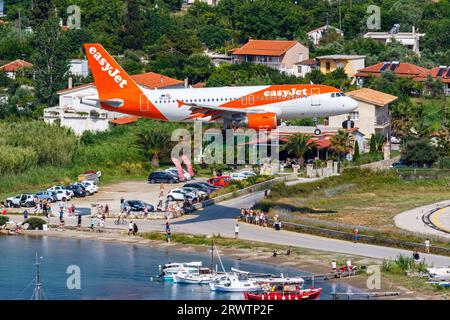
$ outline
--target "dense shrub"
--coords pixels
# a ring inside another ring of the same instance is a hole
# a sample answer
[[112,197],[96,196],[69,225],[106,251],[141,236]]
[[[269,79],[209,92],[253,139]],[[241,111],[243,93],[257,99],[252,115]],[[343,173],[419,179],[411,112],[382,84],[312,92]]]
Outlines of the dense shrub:
[[0,216],[0,226],[4,225],[5,224],[9,221],[9,217],[5,216]]
[[29,147],[18,147],[4,146],[0,146],[1,151],[0,162],[0,175],[13,174],[22,172],[37,165],[37,160],[38,160],[36,151]]
[[65,166],[71,164],[74,155],[78,146],[78,140],[71,130],[55,125],[51,125],[41,121],[33,121],[29,122],[0,123],[0,146],[7,146],[19,148],[23,148],[27,153],[31,148],[37,156],[37,164],[42,165]]
[[32,217],[25,221],[25,223],[28,223],[29,225],[28,229],[31,230],[35,230],[36,228],[40,230],[44,229],[43,228],[43,225],[46,224],[46,221],[40,218]]

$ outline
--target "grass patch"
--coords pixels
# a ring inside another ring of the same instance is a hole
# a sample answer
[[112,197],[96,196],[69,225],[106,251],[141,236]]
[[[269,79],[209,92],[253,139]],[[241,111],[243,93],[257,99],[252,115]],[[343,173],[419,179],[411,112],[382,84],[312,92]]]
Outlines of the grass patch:
[[[391,171],[375,172],[369,170],[355,169],[348,169],[340,175],[309,183],[290,186],[279,184],[275,186],[269,196],[258,203],[258,207],[270,212],[272,216],[277,212],[282,220],[301,224],[324,227],[331,229],[350,232],[356,227],[371,229],[370,234],[384,238],[395,237],[402,240],[423,243],[422,235],[408,234],[398,229],[394,223],[394,218],[397,214],[410,209],[450,198],[449,177],[440,177],[440,179],[402,180],[397,173]],[[433,241],[434,245],[450,246],[448,242],[437,243]],[[361,234],[368,234],[365,229]]]
[[[263,251],[272,252],[273,250],[286,251],[287,246],[278,245],[253,241],[243,240],[239,240],[223,237],[220,235],[207,236],[203,235],[175,234],[172,233],[171,238],[171,242],[188,245],[199,245],[210,246],[212,241],[214,241],[215,245],[219,247],[242,249],[262,249]],[[160,241],[167,241],[166,234],[161,232],[149,232],[141,234],[144,239]],[[291,248],[291,254],[304,254],[310,251],[299,248]]]

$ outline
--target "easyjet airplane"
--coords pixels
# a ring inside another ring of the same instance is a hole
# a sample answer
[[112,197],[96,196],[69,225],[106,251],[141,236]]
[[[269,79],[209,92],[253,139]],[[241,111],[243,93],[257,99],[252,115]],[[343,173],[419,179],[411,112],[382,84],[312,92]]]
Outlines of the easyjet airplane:
[[[98,92],[98,97],[85,97],[82,102],[89,105],[100,106],[104,109],[164,121],[174,121],[181,122],[190,121],[223,122],[225,128],[243,126],[254,129],[274,129],[281,123],[281,119],[310,118],[343,114],[348,113],[355,109],[357,105],[356,101],[346,96],[339,90],[330,86],[309,84],[275,85],[232,87],[165,89],[150,90],[138,86],[100,44],[84,44],[86,52]],[[320,134],[320,130],[316,129],[316,134]]]

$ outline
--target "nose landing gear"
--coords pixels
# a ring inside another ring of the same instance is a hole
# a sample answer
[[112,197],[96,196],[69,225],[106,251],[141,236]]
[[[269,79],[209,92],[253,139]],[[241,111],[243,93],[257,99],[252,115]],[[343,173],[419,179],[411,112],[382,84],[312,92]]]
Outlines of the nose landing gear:
[[317,122],[317,118],[315,117],[314,116],[313,121],[315,127],[314,134],[318,136],[319,135],[321,134],[321,130],[316,126],[318,126]]

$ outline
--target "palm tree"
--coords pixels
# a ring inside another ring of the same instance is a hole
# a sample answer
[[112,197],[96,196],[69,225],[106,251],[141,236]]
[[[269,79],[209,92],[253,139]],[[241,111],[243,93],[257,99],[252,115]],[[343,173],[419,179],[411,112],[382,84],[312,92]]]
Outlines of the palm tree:
[[339,161],[342,159],[342,155],[344,155],[350,152],[353,148],[353,139],[350,135],[348,131],[344,130],[340,130],[335,134],[337,135],[332,136],[330,140],[330,149],[334,151],[337,154]]
[[135,142],[137,146],[144,150],[144,151],[149,153],[152,158],[151,163],[153,167],[159,167],[159,157],[162,152],[168,149],[168,145],[170,141],[169,137],[165,131],[161,130],[151,130],[147,131],[142,131],[137,133]]
[[289,153],[294,155],[298,159],[300,164],[303,164],[304,160],[304,154],[310,150],[314,149],[316,146],[315,142],[311,141],[309,136],[301,133],[296,133],[298,134],[291,135],[287,143],[283,146],[283,150],[285,150]]

